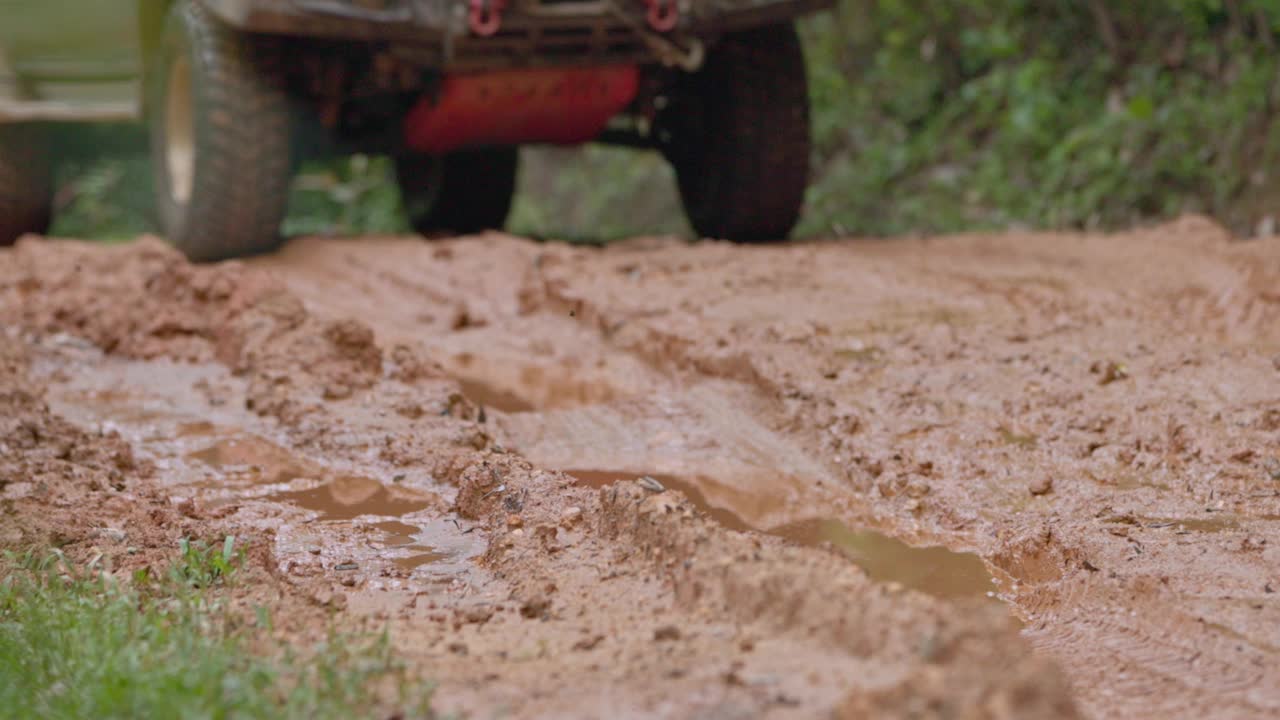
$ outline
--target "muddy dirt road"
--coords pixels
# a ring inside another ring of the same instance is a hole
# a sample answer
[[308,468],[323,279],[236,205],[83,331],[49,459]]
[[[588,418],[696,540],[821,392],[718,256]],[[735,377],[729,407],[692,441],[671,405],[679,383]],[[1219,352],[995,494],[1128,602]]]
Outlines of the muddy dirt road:
[[385,626],[415,675],[439,683],[437,709],[477,717],[746,717],[1243,718],[1280,715],[1280,243],[1234,242],[1210,222],[1194,218],[1124,236],[1022,235],[818,243],[755,248],[643,238],[598,251],[494,235],[433,243],[410,238],[298,239],[273,257],[194,268],[153,239],[115,248],[30,239],[0,253],[0,539],[7,547],[58,542],[72,555],[102,554],[121,572],[163,556],[182,535],[247,537],[257,578],[238,590],[287,612],[279,632],[302,639],[329,626]]

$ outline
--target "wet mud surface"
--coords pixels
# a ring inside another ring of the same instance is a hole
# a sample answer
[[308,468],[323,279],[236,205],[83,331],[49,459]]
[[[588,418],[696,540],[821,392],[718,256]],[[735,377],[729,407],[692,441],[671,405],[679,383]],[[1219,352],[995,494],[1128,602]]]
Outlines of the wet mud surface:
[[473,717],[872,717],[1109,718],[1274,717],[1280,710],[1280,245],[1233,241],[1206,220],[1192,219],[1124,235],[1003,235],[743,247],[640,238],[601,251],[493,235],[430,243],[415,238],[299,239],[271,257],[195,268],[152,239],[113,248],[31,239],[0,253],[0,534],[7,548],[55,543],[79,558],[102,556],[122,572],[160,559],[182,537],[245,537],[253,566],[242,592],[286,609],[291,620],[278,631],[303,642],[335,623],[385,628],[414,675],[438,684],[437,709]]

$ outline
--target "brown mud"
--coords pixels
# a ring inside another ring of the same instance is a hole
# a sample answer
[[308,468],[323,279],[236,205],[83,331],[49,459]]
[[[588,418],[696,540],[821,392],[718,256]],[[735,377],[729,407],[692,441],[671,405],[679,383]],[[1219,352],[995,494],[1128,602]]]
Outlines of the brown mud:
[[121,570],[162,561],[180,538],[235,533],[252,548],[245,592],[288,611],[283,635],[303,641],[331,624],[388,627],[395,648],[422,681],[438,683],[437,709],[478,717],[765,717],[1110,718],[1275,717],[1280,706],[1280,246],[1268,241],[1235,242],[1207,221],[1194,218],[1125,235],[1004,235],[749,247],[643,238],[600,251],[492,235],[431,243],[411,238],[295,241],[274,256],[196,268],[152,239],[116,248],[31,239],[0,253],[0,538],[6,547],[60,545],[68,555]]

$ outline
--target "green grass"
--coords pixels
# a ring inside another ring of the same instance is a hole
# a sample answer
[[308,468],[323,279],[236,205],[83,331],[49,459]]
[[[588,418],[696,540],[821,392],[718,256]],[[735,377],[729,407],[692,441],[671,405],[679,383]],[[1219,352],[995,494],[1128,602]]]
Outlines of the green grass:
[[220,545],[184,542],[174,563],[164,573],[137,572],[128,582],[120,582],[96,566],[75,567],[58,551],[44,556],[5,554],[0,567],[0,718],[361,718],[388,704],[380,689],[396,689],[400,711],[409,717],[429,717],[430,686],[412,684],[393,657],[386,634],[370,637],[330,633],[324,642],[296,648],[272,638],[270,612],[260,607],[250,618],[229,609],[224,586],[233,581],[243,559],[230,537]]

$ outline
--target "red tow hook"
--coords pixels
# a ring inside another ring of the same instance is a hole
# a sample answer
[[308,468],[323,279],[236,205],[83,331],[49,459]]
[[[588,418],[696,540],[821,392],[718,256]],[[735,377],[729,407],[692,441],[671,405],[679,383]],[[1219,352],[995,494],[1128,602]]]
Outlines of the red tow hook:
[[644,0],[648,7],[647,22],[652,29],[659,32],[668,32],[675,28],[679,18],[678,9],[676,4],[677,0]]
[[470,9],[469,14],[469,26],[472,32],[480,36],[486,37],[494,35],[500,29],[502,20],[501,14],[506,5],[506,0],[469,0]]

